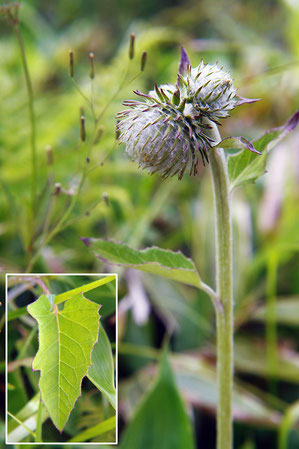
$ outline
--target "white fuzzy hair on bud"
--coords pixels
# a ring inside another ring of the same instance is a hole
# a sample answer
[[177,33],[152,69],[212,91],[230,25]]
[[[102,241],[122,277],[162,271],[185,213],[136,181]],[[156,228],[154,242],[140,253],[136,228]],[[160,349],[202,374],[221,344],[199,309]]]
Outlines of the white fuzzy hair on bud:
[[229,111],[241,104],[254,101],[238,97],[231,78],[227,72],[215,65],[209,65],[201,62],[196,68],[192,68],[186,51],[182,48],[181,57],[176,85],[166,84],[159,87],[155,84],[155,89],[146,94],[137,91],[133,92],[140,97],[141,101],[126,100],[122,103],[129,108],[117,114],[117,129],[119,143],[125,143],[127,152],[133,160],[137,162],[141,168],[152,174],[157,172],[164,178],[177,175],[180,180],[185,172],[191,175],[197,175],[200,158],[204,164],[209,161],[208,153],[215,143],[209,136],[211,121],[218,124],[218,120],[229,116]]
[[195,68],[189,68],[185,76],[178,74],[178,83],[181,93],[181,97],[186,98],[190,101],[196,110],[209,119],[217,123],[217,120],[229,117],[229,112],[239,104],[240,100],[236,94],[236,90],[233,85],[233,82],[228,72],[225,71],[216,64],[214,65],[205,64],[202,62]]

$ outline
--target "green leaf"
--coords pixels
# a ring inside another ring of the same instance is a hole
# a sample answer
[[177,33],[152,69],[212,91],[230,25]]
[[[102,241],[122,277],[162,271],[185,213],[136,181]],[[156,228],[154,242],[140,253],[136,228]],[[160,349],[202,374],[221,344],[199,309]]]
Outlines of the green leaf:
[[105,395],[112,406],[116,410],[116,391],[114,383],[114,366],[113,359],[110,342],[106,333],[102,325],[101,327],[100,325],[98,341],[95,345],[93,349],[92,356],[92,363],[88,371],[87,376],[92,383]]
[[194,444],[190,422],[183,405],[182,400],[176,386],[175,380],[166,353],[161,360],[159,375],[154,386],[145,398],[137,410],[135,416],[130,424],[127,428],[120,446],[121,449],[138,449],[142,448],[151,449],[194,449]]
[[[36,427],[37,420],[37,416],[39,405],[39,398],[40,396],[38,392],[17,414],[16,417],[28,428],[32,431],[35,431]],[[7,440],[9,443],[20,442],[30,434],[23,426],[19,424],[13,419],[9,418],[8,420],[7,433],[8,431]],[[48,417],[48,412],[44,406],[42,413],[42,421],[44,422]]]
[[257,151],[263,154],[261,156],[257,155],[252,152],[248,152],[246,149],[235,155],[231,155],[228,160],[228,172],[232,190],[237,187],[248,183],[252,183],[265,173],[267,154],[276,144],[297,126],[299,119],[299,111],[297,111],[283,126],[273,129],[267,132],[260,138],[254,141],[253,144],[256,151]]
[[239,337],[235,341],[235,346],[234,363],[236,372],[240,372],[248,374],[252,374],[266,378],[271,377],[283,381],[291,382],[299,385],[299,355],[294,351],[279,351],[276,372],[269,371],[269,369],[265,361],[265,355],[266,349],[260,340],[251,340]]
[[295,402],[286,410],[286,411],[281,423],[279,431],[279,449],[288,449],[288,444],[291,431],[294,426],[298,421],[299,423],[299,400]]
[[27,308],[25,307],[21,307],[23,308],[17,308],[16,310],[8,311],[7,317],[7,321],[11,321],[15,319],[19,318],[19,317],[27,314]]
[[87,442],[87,441],[97,437],[107,432],[116,428],[116,417],[115,415],[90,428],[80,433],[68,441],[69,442]]
[[[217,401],[217,383],[216,368],[195,352],[195,354],[177,353],[171,355],[171,364],[176,378],[176,382],[182,395],[187,398],[191,406],[210,410],[216,413]],[[280,414],[276,409],[277,406],[276,399],[268,393],[267,394],[256,388],[254,394],[244,382],[240,383],[235,379],[233,394],[233,410],[234,420],[241,422],[250,423],[256,426],[276,427],[280,421]],[[153,376],[152,365],[147,365],[136,373],[130,379],[120,383],[120,398],[124,408],[129,416],[136,405],[136,401],[142,396]],[[132,345],[121,343],[119,348],[121,354],[133,354],[140,357],[158,358],[157,351],[149,347],[137,345]]]
[[99,305],[86,299],[82,293],[75,296],[64,304],[63,310],[59,310],[58,306],[54,303],[52,308],[46,295],[42,295],[34,302],[27,307],[29,313],[37,320],[39,328],[39,349],[32,363],[32,369],[41,371],[39,386],[42,399],[55,426],[62,432],[76,400],[81,392],[81,382],[91,363],[91,353],[98,336],[99,324]]
[[81,286],[63,293],[59,294],[55,296],[55,304],[58,304],[67,300],[80,293],[85,293],[93,290],[94,289],[113,281],[116,279],[115,275],[110,275],[87,284]]
[[180,252],[174,252],[156,247],[153,247],[142,250],[136,250],[124,244],[101,239],[87,238],[82,238],[82,240],[92,251],[99,259],[107,260],[112,263],[138,269],[142,271],[158,275],[194,286],[201,287],[201,280],[192,260],[186,257]]
[[250,141],[243,137],[230,137],[223,139],[219,144],[212,148],[221,148],[227,150],[248,150],[252,152],[257,154],[261,154],[260,152],[256,150],[252,143]]
[[[295,296],[293,297],[279,298],[275,305],[276,311],[276,320],[278,324],[282,324],[292,326],[299,326],[299,296]],[[255,320],[260,321],[264,321],[265,317],[265,306],[260,306],[255,312],[252,317]]]

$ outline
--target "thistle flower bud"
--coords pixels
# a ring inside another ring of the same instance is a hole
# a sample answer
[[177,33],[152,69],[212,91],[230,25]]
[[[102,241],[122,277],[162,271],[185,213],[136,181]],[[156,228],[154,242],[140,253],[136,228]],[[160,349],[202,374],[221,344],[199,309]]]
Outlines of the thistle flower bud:
[[229,117],[229,112],[239,104],[239,99],[236,94],[236,90],[233,85],[233,82],[228,72],[225,71],[216,64],[214,65],[204,64],[203,61],[195,68],[189,67],[185,76],[178,80],[178,86],[182,97],[188,99],[198,113],[217,123],[219,119]]
[[186,51],[182,48],[178,77],[176,85],[168,84],[159,87],[155,85],[154,89],[147,94],[137,91],[133,92],[140,97],[141,101],[128,100],[122,103],[129,108],[117,114],[118,123],[116,128],[119,135],[119,142],[126,142],[126,152],[131,156],[132,160],[137,162],[142,169],[146,169],[150,173],[158,173],[164,177],[177,175],[180,180],[185,172],[193,175],[197,175],[200,158],[204,164],[209,161],[207,152],[216,144],[209,134],[212,121],[218,124],[218,120],[229,116],[229,111],[242,103],[255,101],[238,97],[231,78],[227,72],[215,65],[209,65],[202,62],[196,68],[192,68]]

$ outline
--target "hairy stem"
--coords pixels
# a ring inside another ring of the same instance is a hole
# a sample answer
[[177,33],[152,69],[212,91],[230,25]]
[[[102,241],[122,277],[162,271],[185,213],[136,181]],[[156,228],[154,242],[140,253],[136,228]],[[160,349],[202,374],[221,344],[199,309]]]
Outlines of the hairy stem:
[[[217,449],[232,449],[233,445],[232,418],[232,397],[233,375],[233,299],[232,276],[232,230],[229,185],[226,160],[222,149],[212,149],[209,154],[212,177],[216,223],[216,292],[221,302],[223,308],[216,308],[217,342],[217,372],[218,394],[217,421]],[[208,123],[213,127],[210,131],[210,136],[217,142],[221,141],[219,132],[217,128],[213,123]]]
[[19,46],[21,55],[22,62],[26,85],[28,100],[29,115],[30,125],[30,134],[31,156],[31,200],[32,216],[34,219],[36,207],[37,178],[37,174],[36,137],[36,128],[34,108],[34,98],[32,84],[29,72],[26,55],[23,39],[19,28],[19,24],[17,22],[14,26],[14,28]]

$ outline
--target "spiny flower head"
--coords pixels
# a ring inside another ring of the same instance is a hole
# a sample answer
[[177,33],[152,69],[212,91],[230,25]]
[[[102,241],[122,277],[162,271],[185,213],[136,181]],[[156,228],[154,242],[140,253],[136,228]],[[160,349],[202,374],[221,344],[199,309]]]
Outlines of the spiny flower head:
[[122,103],[129,108],[117,114],[118,123],[117,128],[120,142],[126,143],[126,151],[139,166],[152,174],[158,172],[164,178],[177,175],[180,180],[185,172],[193,175],[197,175],[200,158],[203,163],[208,162],[208,151],[215,143],[209,135],[211,127],[211,121],[218,123],[218,119],[227,117],[230,110],[248,100],[237,96],[230,76],[216,65],[213,66],[201,63],[198,67],[192,69],[187,53],[182,49],[179,71],[176,85],[168,84],[159,87],[155,84],[155,89],[146,94],[134,90],[134,93],[142,99],[134,101],[128,100]]
[[205,64],[202,60],[197,67],[192,68],[187,54],[182,46],[181,59],[177,81],[177,85],[180,91],[181,98],[186,99],[186,102],[191,104],[198,113],[219,125],[218,120],[229,117],[229,111],[242,104],[258,101],[248,99],[238,96],[231,77],[229,73],[222,68],[220,68],[217,63],[213,65]]

